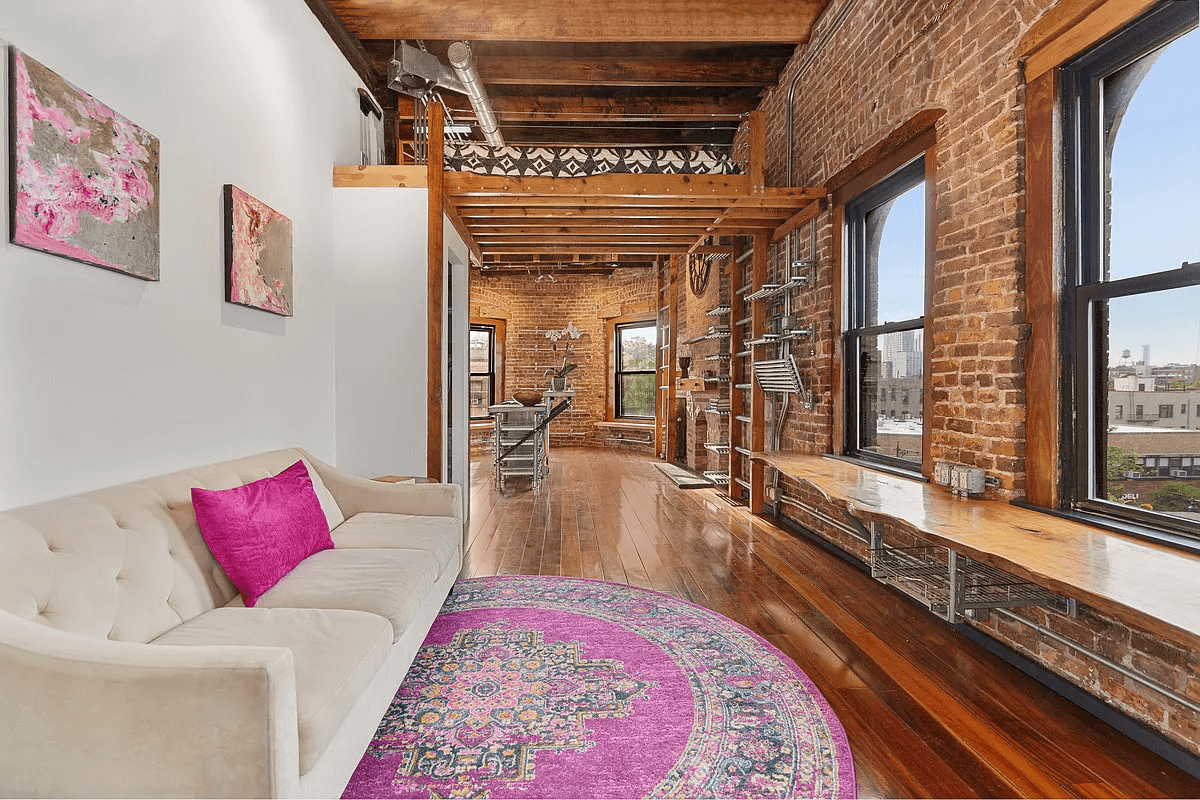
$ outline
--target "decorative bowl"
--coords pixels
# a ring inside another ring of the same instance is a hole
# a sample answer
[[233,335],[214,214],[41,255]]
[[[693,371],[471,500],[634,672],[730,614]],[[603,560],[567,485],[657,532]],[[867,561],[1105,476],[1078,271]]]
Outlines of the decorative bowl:
[[533,390],[519,390],[513,393],[513,399],[522,405],[529,406],[537,405],[542,401],[543,395],[541,391]]

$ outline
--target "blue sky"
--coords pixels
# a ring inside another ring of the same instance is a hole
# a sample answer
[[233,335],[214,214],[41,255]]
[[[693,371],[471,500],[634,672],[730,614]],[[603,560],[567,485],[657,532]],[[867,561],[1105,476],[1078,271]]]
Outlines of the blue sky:
[[924,182],[897,198],[888,214],[880,242],[879,269],[878,320],[879,324],[917,318],[923,314],[924,298]]
[[[1112,213],[1111,264],[1113,279],[1178,267],[1183,261],[1200,262],[1200,31],[1194,31],[1169,46],[1136,91],[1117,134],[1112,161],[1113,208]],[[1122,349],[1130,349],[1138,361],[1142,345],[1150,344],[1152,363],[1196,363],[1200,332],[1200,290],[1190,289],[1172,293],[1160,293],[1139,301],[1117,302],[1112,308],[1110,363],[1118,363]]]

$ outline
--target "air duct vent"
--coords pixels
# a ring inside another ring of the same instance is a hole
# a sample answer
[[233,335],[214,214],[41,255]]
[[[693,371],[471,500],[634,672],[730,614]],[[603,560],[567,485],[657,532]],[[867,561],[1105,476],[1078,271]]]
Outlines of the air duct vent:
[[407,95],[422,99],[439,87],[459,93],[468,94],[453,70],[439,62],[434,55],[403,42],[388,68],[388,88]]

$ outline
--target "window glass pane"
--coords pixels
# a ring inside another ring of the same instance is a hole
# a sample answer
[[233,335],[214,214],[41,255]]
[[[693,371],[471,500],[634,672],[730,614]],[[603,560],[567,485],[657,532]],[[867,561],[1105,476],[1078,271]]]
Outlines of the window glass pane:
[[1195,194],[1200,183],[1200,74],[1200,31],[1194,30],[1182,38],[1103,79],[1105,125],[1109,132],[1111,192],[1111,231],[1109,241],[1109,277],[1113,280],[1180,267],[1181,262],[1200,262],[1200,205]]
[[488,376],[471,376],[469,380],[470,416],[475,417],[483,417],[488,415],[488,406],[493,404],[490,394],[490,380]]
[[655,417],[655,374],[620,375],[620,390],[621,408],[618,413],[619,416]]
[[866,213],[867,301],[865,326],[920,318],[924,312],[925,240],[925,186],[924,181],[890,201]]
[[[1107,346],[1107,373],[1096,390],[1104,394],[1098,406],[1105,415],[1097,429],[1096,454],[1100,460],[1095,499],[1117,502],[1175,516],[1189,516],[1188,507],[1200,503],[1200,465],[1200,434],[1200,286],[1196,286],[1107,300],[1108,329],[1097,331],[1098,348]],[[1189,517],[1200,521],[1200,514]]]
[[485,373],[491,370],[492,335],[491,330],[471,329],[469,341],[470,373]]
[[1197,366],[1200,362],[1200,285],[1123,297],[1107,301],[1108,331],[1099,331],[1098,346],[1106,349],[1110,388],[1117,379],[1121,381],[1121,388],[1138,390],[1137,399],[1119,403],[1127,408],[1139,404],[1150,408],[1169,403],[1194,404],[1200,394],[1149,395],[1147,389],[1184,389],[1200,379]]
[[920,464],[922,445],[922,405],[923,329],[859,337],[861,374],[861,405],[859,411],[859,449],[910,461]]
[[652,324],[648,326],[624,327],[619,329],[620,371],[644,370],[655,370],[655,328]]

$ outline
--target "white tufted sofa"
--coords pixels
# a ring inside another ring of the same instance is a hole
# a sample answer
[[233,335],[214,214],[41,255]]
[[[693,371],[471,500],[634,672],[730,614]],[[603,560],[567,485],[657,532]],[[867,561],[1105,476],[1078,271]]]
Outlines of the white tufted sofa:
[[[145,480],[0,514],[0,796],[64,796],[339,797],[462,566],[463,519],[459,489],[452,485],[394,485],[352,477],[297,450],[283,450]],[[190,501],[190,488],[225,489],[275,474],[301,458],[307,463],[336,546],[307,558],[248,610],[203,542]]]

